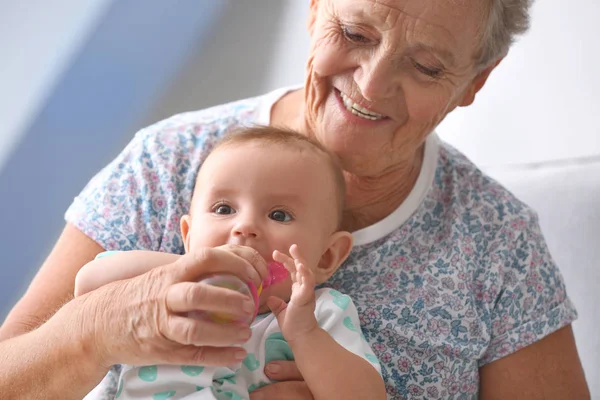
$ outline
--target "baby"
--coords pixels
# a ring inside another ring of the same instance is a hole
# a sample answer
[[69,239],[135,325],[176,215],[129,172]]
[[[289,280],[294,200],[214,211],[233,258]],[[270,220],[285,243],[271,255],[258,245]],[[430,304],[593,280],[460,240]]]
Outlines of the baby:
[[[315,289],[315,285],[325,282],[340,267],[352,248],[352,234],[340,230],[345,189],[343,174],[334,157],[318,144],[299,134],[271,127],[243,128],[222,140],[205,160],[198,174],[189,214],[181,218],[181,231],[186,253],[198,248],[231,244],[252,247],[271,265],[278,263],[290,272],[277,281],[263,288],[258,298],[258,315],[251,324],[252,336],[244,345],[248,355],[241,364],[227,367],[177,366],[169,365],[147,366],[123,366],[120,373],[116,399],[248,399],[250,392],[271,382],[263,372],[264,365],[273,360],[294,360],[315,399],[336,398],[351,392],[351,398],[386,398],[385,390],[378,361],[361,332],[356,308],[350,298],[332,289]],[[82,268],[76,279],[75,295],[81,295],[112,281],[130,278],[166,263],[164,253],[137,251],[111,254],[94,260]]]

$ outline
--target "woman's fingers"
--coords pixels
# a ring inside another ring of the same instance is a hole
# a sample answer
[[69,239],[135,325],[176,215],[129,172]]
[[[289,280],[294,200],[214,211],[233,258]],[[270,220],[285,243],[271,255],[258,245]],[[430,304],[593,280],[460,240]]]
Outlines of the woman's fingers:
[[174,271],[176,281],[198,281],[204,276],[217,273],[229,273],[234,275],[245,281],[251,281],[258,286],[267,276],[267,266],[265,261],[257,251],[249,247],[230,245],[226,245],[215,248],[200,248],[188,253],[180,258],[179,260],[170,266]]
[[218,247],[218,249],[225,250],[237,255],[245,260],[251,264],[259,276],[259,281],[254,283],[260,283],[267,278],[268,274],[268,270],[267,263],[261,255],[254,249],[250,247],[246,246],[241,246],[229,244]]
[[102,352],[99,357],[103,363],[144,365],[166,363],[190,365],[228,365],[244,359],[244,349],[234,347],[246,342],[252,334],[248,324],[235,322],[219,323],[203,317],[194,319],[184,315],[192,311],[229,314],[244,321],[244,309],[250,310],[245,315],[251,315],[254,310],[248,297],[235,291],[195,282],[199,277],[218,271],[237,269],[237,276],[243,279],[243,273],[251,270],[254,277],[259,275],[248,261],[227,250],[211,251],[198,255],[187,254],[171,264],[156,268],[137,277],[108,284],[79,298],[93,308],[85,314],[96,313],[95,336],[99,338],[97,346]]
[[233,322],[224,324],[200,320],[176,315],[171,315],[162,330],[165,337],[177,343],[185,345],[204,346],[227,346],[240,345],[246,342],[251,336],[251,330],[247,324]]
[[303,377],[298,368],[296,362],[292,361],[274,361],[267,364],[264,370],[265,374],[272,380],[283,381],[303,381]]
[[251,281],[258,286],[267,273],[266,263],[259,253],[250,248],[238,246],[224,246],[220,248],[204,248],[188,253],[172,263],[152,270],[137,277],[107,285],[95,291],[96,300],[103,304],[102,296],[112,299],[119,298],[119,302],[108,302],[102,313],[107,316],[102,326],[109,327],[103,336],[106,343],[102,348],[113,349],[102,357],[113,363],[129,364],[178,363],[189,365],[228,365],[244,359],[245,350],[234,347],[244,343],[250,338],[251,330],[247,324],[236,322],[220,323],[207,318],[188,318],[187,313],[198,312],[220,313],[242,321],[256,310],[249,297],[236,291],[217,287],[199,281],[204,277],[218,273],[226,273],[234,275],[246,282]]
[[242,318],[253,315],[255,308],[254,304],[249,297],[236,291],[225,288],[217,287],[200,282],[182,282],[169,286],[166,295],[166,305],[169,310],[176,313],[182,313],[199,310],[217,312],[226,312]]

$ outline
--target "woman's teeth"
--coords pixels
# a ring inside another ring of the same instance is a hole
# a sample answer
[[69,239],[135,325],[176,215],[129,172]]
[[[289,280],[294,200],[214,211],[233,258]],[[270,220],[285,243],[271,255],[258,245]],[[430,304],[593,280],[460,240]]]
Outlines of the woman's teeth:
[[370,110],[366,109],[355,103],[343,93],[339,92],[341,97],[344,105],[348,111],[357,116],[365,119],[374,120],[379,120],[385,118],[385,116],[374,112]]

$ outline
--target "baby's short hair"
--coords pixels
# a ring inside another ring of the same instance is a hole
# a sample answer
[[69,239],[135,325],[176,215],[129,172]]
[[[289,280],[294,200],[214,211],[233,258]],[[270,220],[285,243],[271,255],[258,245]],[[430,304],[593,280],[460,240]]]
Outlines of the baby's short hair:
[[230,131],[217,143],[212,152],[225,147],[233,147],[239,145],[250,143],[279,146],[290,149],[302,151],[310,151],[324,159],[332,174],[333,182],[335,188],[337,204],[338,218],[338,228],[341,224],[344,207],[346,190],[346,186],[342,168],[336,155],[331,152],[320,143],[298,132],[285,128],[256,125],[255,126],[236,128]]

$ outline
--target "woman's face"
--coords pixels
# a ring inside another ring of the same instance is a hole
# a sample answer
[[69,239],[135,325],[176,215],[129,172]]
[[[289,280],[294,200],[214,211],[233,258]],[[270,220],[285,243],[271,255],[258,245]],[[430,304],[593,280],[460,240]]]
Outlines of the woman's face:
[[478,73],[473,59],[479,42],[480,29],[485,13],[482,0],[312,0],[308,26],[311,34],[311,51],[308,62],[305,117],[311,132],[322,143],[341,157],[345,170],[357,174],[375,175],[414,158],[426,137],[445,116],[458,105],[469,105],[491,69]]

